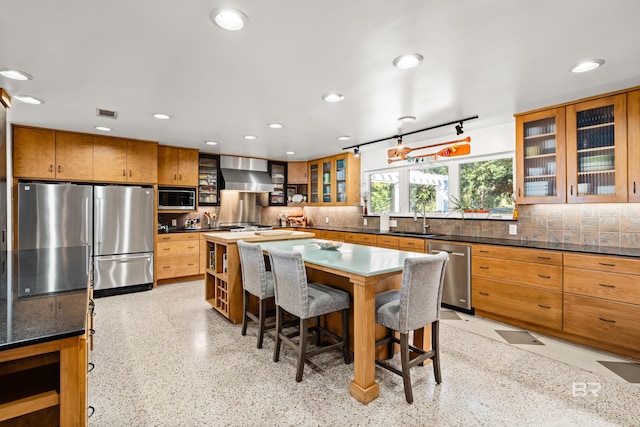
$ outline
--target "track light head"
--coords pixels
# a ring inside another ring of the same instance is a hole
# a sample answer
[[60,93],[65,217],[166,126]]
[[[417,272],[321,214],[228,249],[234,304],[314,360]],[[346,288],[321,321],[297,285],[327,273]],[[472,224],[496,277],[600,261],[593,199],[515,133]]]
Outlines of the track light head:
[[354,157],[356,157],[356,158],[360,156],[360,151],[359,147],[355,147],[354,150]]
[[402,136],[398,136],[397,143],[397,147],[395,148],[399,149],[403,148]]
[[463,123],[462,121],[457,125],[455,126],[456,134],[459,135],[463,134],[464,132],[463,127]]

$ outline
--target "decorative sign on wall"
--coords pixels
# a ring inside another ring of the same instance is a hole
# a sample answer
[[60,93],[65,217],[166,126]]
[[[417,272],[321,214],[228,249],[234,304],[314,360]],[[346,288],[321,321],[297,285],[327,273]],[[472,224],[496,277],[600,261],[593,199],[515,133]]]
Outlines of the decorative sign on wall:
[[[471,137],[467,137],[463,139],[455,140],[423,146],[413,148],[404,146],[393,148],[388,150],[388,164],[399,161],[406,161],[414,163],[436,160],[440,157],[449,157],[467,155],[471,153],[470,145],[467,143],[471,142]],[[423,154],[413,155],[408,155],[412,152],[447,145],[449,146],[436,151]]]

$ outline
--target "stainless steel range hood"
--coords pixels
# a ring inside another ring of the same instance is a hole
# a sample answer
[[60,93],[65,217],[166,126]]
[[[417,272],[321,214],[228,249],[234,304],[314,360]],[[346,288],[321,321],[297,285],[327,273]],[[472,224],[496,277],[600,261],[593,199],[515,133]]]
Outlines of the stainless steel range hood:
[[268,160],[229,156],[220,156],[220,166],[224,182],[223,189],[247,192],[274,192],[274,185],[268,171]]

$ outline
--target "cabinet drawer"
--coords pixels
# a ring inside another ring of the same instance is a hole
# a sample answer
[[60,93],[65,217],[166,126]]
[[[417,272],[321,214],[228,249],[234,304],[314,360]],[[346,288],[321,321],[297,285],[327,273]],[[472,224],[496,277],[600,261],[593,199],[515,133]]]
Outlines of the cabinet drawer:
[[565,253],[564,258],[564,263],[566,267],[570,267],[581,268],[591,270],[607,271],[607,272],[631,274],[640,275],[640,260],[621,257],[594,255],[588,255],[569,253]]
[[326,230],[316,230],[318,229],[312,231],[314,232],[316,238],[321,239],[340,241],[344,241],[345,236],[343,232],[332,231]]
[[199,254],[194,255],[184,255],[168,257],[159,257],[156,259],[157,267],[157,279],[162,279],[186,276],[195,275],[199,275]]
[[553,290],[562,291],[562,266],[539,264],[501,259],[478,257],[474,256],[472,259],[472,275],[485,278],[514,283],[549,289]]
[[376,239],[376,245],[378,246],[392,248],[397,248],[398,246],[398,238],[396,237],[382,236],[377,236]]
[[562,293],[553,291],[512,284],[474,277],[472,284],[472,304],[475,309],[489,312],[558,330],[562,330]]
[[615,302],[594,298],[565,294],[564,301],[564,331],[570,333],[593,339],[597,341],[631,349],[636,352],[635,357],[640,357],[640,325],[638,321],[640,317],[640,306]]
[[157,257],[171,256],[176,255],[199,254],[199,241],[172,241],[168,242],[159,242],[157,245]]
[[360,234],[358,233],[345,232],[344,237],[345,242],[350,243],[357,243],[357,236]]
[[555,265],[562,265],[562,253],[558,252],[533,249],[518,248],[490,245],[472,245],[472,256],[474,257],[479,256],[484,257],[499,258],[518,261],[522,261],[530,263],[535,263]]
[[616,301],[636,304],[640,304],[640,277],[632,275],[612,273],[597,271],[586,271],[582,269],[564,268],[564,288],[565,292],[606,299]]
[[158,234],[157,239],[158,242],[181,241],[192,241],[199,240],[199,233],[195,232],[190,233],[180,233],[162,234]]
[[425,252],[425,240],[417,238],[398,238],[398,249],[405,250],[421,252]]
[[357,234],[356,239],[358,244],[371,245],[376,245],[376,235],[368,234]]

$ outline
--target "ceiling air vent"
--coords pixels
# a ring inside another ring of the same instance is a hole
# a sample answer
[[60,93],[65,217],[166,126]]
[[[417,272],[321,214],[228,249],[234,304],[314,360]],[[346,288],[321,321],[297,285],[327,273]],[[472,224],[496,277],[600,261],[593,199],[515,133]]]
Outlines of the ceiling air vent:
[[100,117],[113,119],[117,119],[117,112],[104,109],[97,108],[97,116]]

